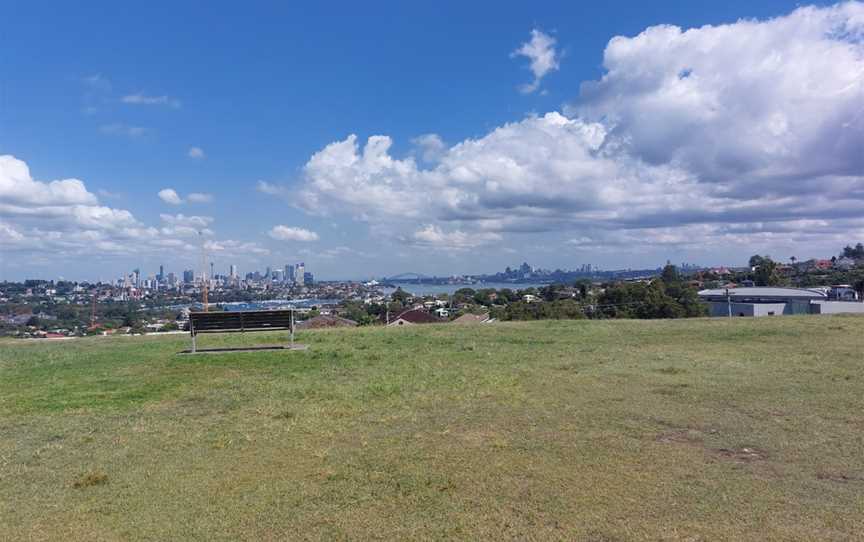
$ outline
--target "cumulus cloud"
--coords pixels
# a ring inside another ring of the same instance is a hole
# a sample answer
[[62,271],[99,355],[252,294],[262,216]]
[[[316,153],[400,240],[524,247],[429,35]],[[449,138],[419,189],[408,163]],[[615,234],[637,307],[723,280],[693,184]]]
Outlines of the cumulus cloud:
[[413,244],[439,249],[450,250],[465,250],[502,240],[502,236],[496,233],[487,232],[477,233],[468,233],[458,230],[446,232],[436,225],[427,225],[416,231],[408,241]]
[[217,253],[222,257],[261,256],[265,256],[270,254],[270,250],[260,246],[258,243],[233,240],[208,240],[204,245],[205,250],[209,253]]
[[98,200],[95,195],[87,191],[83,182],[77,179],[56,180],[48,183],[36,181],[31,177],[30,170],[26,163],[10,155],[0,156],[0,202],[9,205],[34,205],[42,207],[64,205],[95,205]]
[[160,219],[165,223],[172,226],[185,226],[200,229],[204,228],[213,222],[214,218],[206,216],[188,216],[181,213],[176,215],[166,214],[160,214]]
[[[531,117],[495,128],[484,136],[439,149],[434,162],[420,165],[411,157],[393,156],[391,138],[378,134],[362,142],[353,134],[314,153],[303,168],[301,185],[293,200],[308,212],[322,215],[347,213],[379,232],[402,231],[417,223],[428,224],[407,238],[413,242],[468,247],[484,234],[573,231],[574,247],[596,246],[619,239],[663,247],[692,245],[694,239],[710,243],[767,243],[784,237],[811,241],[816,237],[788,234],[804,221],[823,239],[834,239],[838,225],[859,216],[864,194],[864,22],[864,3],[849,2],[826,8],[805,7],[779,18],[683,30],[673,26],[652,27],[635,36],[612,38],[604,54],[602,79],[583,84],[579,98],[560,111]],[[538,64],[535,76],[545,75],[557,61],[555,54]]]
[[[165,257],[167,248],[176,257],[197,253],[197,241],[190,240],[200,232],[212,237],[213,233],[209,228],[213,222],[212,217],[164,214],[160,215],[161,225],[157,227],[144,224],[135,218],[131,211],[101,205],[96,195],[88,191],[83,181],[74,179],[45,182],[34,179],[27,164],[12,156],[0,154],[0,251],[18,254],[15,261],[28,262],[43,261],[48,254],[55,265],[87,256],[112,257]],[[244,255],[251,258],[268,253],[266,249],[255,243],[210,239],[214,243],[220,243],[227,256]]]
[[267,233],[271,238],[282,241],[293,241],[308,242],[317,241],[319,238],[318,234],[312,231],[303,228],[295,227],[291,227],[283,225],[276,225]]
[[259,180],[256,184],[256,190],[259,192],[270,195],[286,195],[286,190],[282,187],[278,185]]
[[205,153],[202,148],[193,146],[189,149],[187,154],[189,158],[196,159],[201,159],[205,158]]
[[184,198],[175,190],[171,188],[166,188],[161,190],[157,193],[158,197],[164,202],[170,205],[178,206],[187,203],[211,203],[214,199],[212,194],[194,192],[190,193]]
[[530,62],[529,67],[534,77],[533,81],[520,87],[521,92],[527,94],[535,92],[539,87],[543,78],[549,73],[559,69],[559,61],[560,55],[555,47],[556,39],[535,28],[531,33],[531,38],[510,55],[514,57],[521,56],[527,58]]
[[864,171],[864,153],[860,152],[864,133],[864,53],[861,37],[864,32],[864,3],[850,2],[827,8],[804,7],[787,16],[765,21],[741,21],[734,24],[688,29],[665,25],[652,27],[632,38],[616,37],[610,41],[604,54],[605,75],[599,81],[583,84],[580,100],[566,108],[569,114],[595,120],[606,119],[615,142],[651,164],[678,164],[707,182],[735,182],[736,177],[753,186],[758,181],[775,185],[779,182],[831,175],[850,176]]
[[412,143],[416,146],[423,161],[430,163],[438,161],[442,156],[447,147],[442,139],[439,135],[432,133],[428,133],[412,139]]
[[161,190],[157,193],[158,197],[164,202],[170,205],[180,205],[184,203],[184,201],[174,189],[170,188],[166,188]]
[[121,101],[126,104],[137,105],[150,105],[165,106],[173,108],[180,108],[182,104],[181,104],[180,100],[165,95],[157,96],[152,96],[139,92],[139,93],[122,96]]

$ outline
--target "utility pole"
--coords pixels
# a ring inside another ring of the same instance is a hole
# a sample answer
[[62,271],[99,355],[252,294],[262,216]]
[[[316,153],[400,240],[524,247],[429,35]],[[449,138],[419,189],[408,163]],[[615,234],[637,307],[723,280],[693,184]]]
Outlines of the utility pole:
[[732,318],[731,297],[728,286],[725,290],[727,300],[728,318]]
[[91,314],[91,318],[90,325],[91,329],[96,327],[96,303],[97,293],[95,290],[92,297]]

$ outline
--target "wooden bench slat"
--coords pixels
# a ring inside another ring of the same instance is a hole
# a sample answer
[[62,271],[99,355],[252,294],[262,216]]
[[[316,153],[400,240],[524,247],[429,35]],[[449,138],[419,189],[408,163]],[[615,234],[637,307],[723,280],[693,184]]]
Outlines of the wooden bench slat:
[[244,331],[292,330],[293,319],[291,310],[278,310],[276,311],[242,311],[220,312],[198,312],[190,313],[190,333],[194,335],[200,333]]

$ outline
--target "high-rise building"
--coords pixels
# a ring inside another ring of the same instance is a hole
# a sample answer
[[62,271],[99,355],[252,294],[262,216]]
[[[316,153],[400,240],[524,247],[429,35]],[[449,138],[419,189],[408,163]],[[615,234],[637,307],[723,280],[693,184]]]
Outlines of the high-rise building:
[[164,274],[164,267],[161,263],[159,269],[159,275],[158,273],[157,279],[159,282],[163,282],[165,277]]
[[305,273],[305,263],[301,262],[295,266],[294,276],[295,280],[294,279],[295,284],[302,286],[304,285]]
[[304,285],[308,285],[310,286],[314,284],[314,277],[312,273],[310,272],[304,272]]
[[183,279],[184,283],[189,284],[191,284],[195,282],[195,277],[194,270],[184,270],[183,273]]
[[237,266],[233,264],[229,266],[229,275],[231,279],[236,279],[238,275],[237,270]]
[[295,279],[295,270],[294,266],[290,264],[286,264],[284,268],[284,276],[285,282],[289,283],[293,283]]

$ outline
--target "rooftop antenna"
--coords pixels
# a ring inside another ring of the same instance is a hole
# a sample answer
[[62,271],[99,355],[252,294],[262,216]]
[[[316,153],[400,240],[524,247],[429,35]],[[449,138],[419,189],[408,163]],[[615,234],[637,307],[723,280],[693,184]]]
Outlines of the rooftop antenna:
[[202,296],[203,312],[209,312],[208,293],[208,284],[206,264],[206,248],[202,229],[198,233],[201,244],[200,259],[200,263],[202,275],[201,283],[202,289]]

